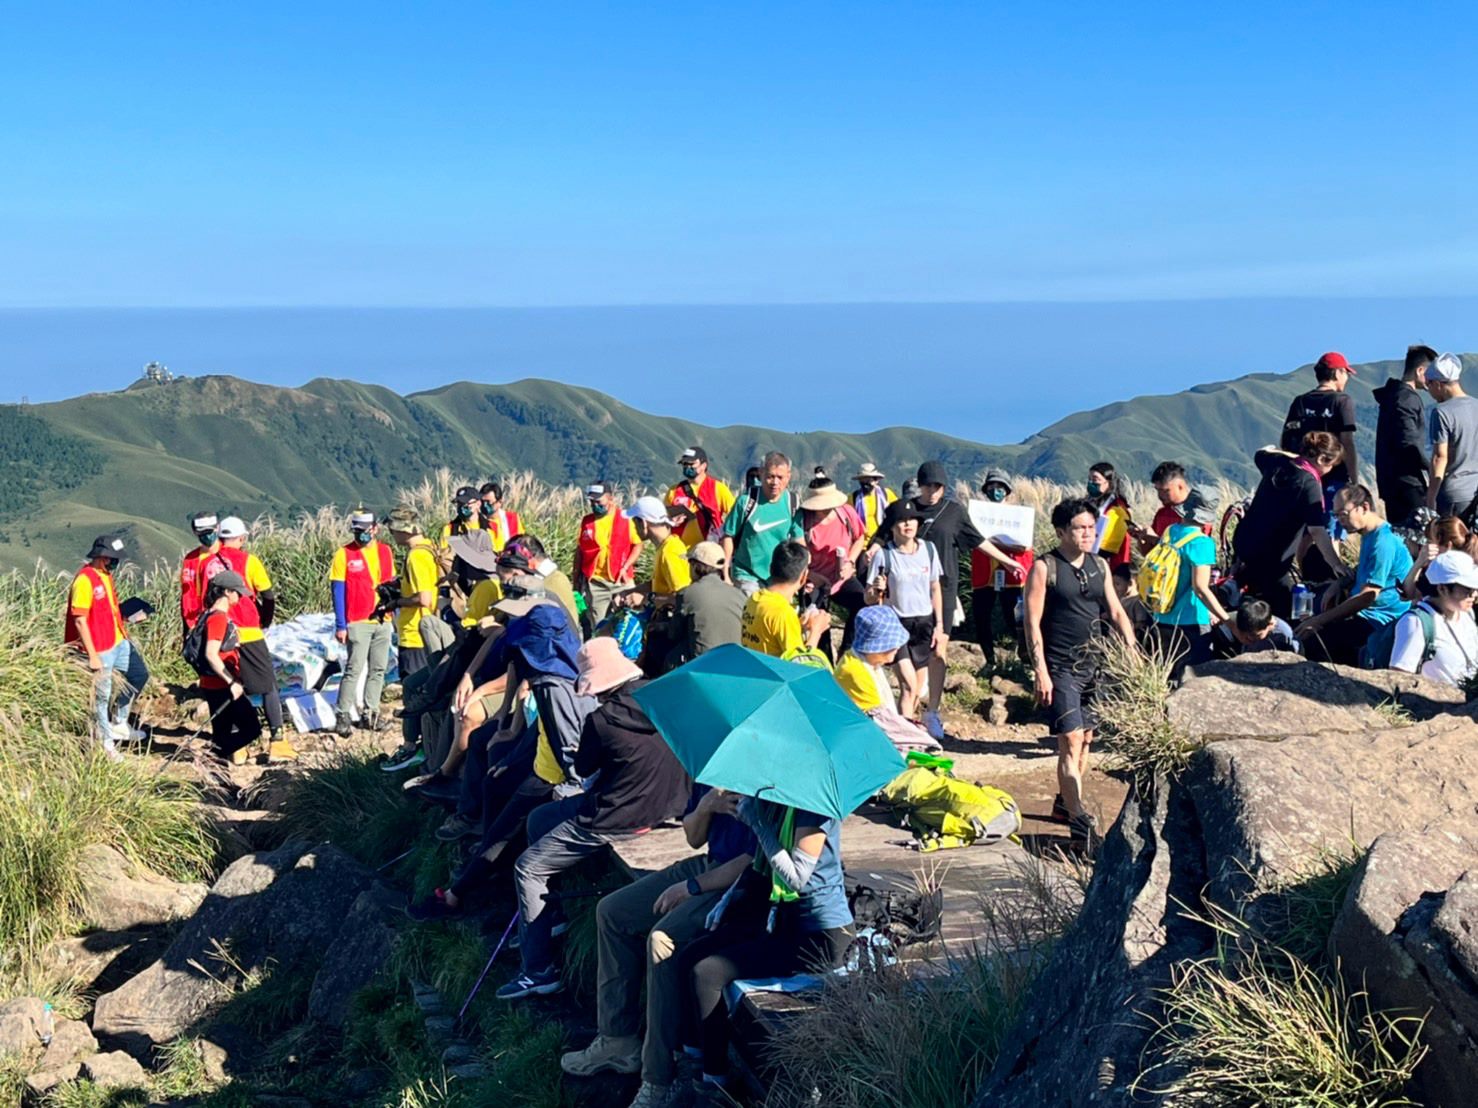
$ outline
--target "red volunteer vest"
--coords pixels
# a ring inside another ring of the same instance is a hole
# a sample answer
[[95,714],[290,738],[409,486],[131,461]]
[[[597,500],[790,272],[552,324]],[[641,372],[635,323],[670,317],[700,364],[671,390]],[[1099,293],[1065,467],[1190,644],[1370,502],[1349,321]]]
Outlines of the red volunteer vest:
[[[94,649],[100,653],[113,647],[120,639],[119,629],[122,623],[115,590],[110,590],[104,577],[111,577],[88,565],[81,568],[78,576],[87,579],[92,587],[93,603],[87,613],[86,620]],[[74,622],[75,613],[70,609],[70,601],[64,627],[64,644],[80,643],[81,639]]]
[[[607,559],[609,572],[613,575],[619,572],[631,553],[630,522],[618,508],[613,508],[610,546]],[[592,579],[594,569],[602,547],[596,536],[597,517],[592,513],[585,516],[582,520],[577,549],[581,575],[587,580]]]
[[186,629],[192,629],[203,611],[204,582],[200,570],[202,562],[213,556],[197,548],[188,552],[184,557],[180,574],[181,600],[181,614]]
[[392,561],[389,548],[377,539],[368,547],[359,547],[351,543],[343,548],[345,559],[345,615],[349,623],[366,621],[370,618],[378,602],[376,586],[391,579]]

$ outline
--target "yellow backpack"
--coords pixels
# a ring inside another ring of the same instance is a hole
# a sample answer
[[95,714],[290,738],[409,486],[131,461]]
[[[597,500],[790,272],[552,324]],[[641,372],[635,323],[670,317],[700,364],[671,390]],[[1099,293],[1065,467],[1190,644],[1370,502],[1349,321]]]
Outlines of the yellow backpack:
[[917,766],[903,772],[882,790],[882,800],[903,811],[905,825],[911,829],[919,841],[919,849],[924,852],[994,842],[1014,837],[1021,827],[1020,810],[1010,794],[998,788],[959,780],[940,768]]
[[1146,558],[1138,571],[1137,586],[1141,601],[1151,614],[1166,615],[1174,606],[1181,592],[1182,548],[1203,534],[1198,528],[1174,543],[1169,540],[1167,528],[1166,537],[1162,537]]

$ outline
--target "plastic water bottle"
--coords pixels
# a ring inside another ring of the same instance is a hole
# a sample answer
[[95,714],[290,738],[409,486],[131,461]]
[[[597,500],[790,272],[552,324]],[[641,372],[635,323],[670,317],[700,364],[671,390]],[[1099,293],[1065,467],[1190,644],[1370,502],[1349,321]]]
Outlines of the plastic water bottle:
[[1015,605],[1014,614],[1015,623],[1019,626],[1024,625],[1024,594],[1018,597]]
[[44,1004],[44,1025],[41,1029],[39,1037],[43,1046],[50,1046],[54,1035],[54,1011],[53,1006],[50,1002]]
[[997,568],[994,572],[994,578],[993,585],[995,590],[999,592],[1005,588],[1005,582],[1006,574],[1004,568]]
[[1300,582],[1292,589],[1292,612],[1294,621],[1299,622],[1311,618],[1313,603],[1311,590]]

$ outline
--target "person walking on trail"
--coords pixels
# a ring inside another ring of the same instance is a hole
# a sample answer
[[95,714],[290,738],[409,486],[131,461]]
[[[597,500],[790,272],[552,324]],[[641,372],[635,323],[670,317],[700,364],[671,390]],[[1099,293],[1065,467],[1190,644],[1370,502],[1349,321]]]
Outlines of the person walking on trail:
[[[112,572],[122,560],[126,542],[120,534],[98,535],[70,587],[68,610],[64,628],[64,643],[82,653],[93,676],[94,712],[94,737],[110,760],[122,760],[116,746],[117,742],[141,742],[147,736],[129,724],[129,707],[148,681],[149,672],[143,656],[128,637],[116,593]],[[114,704],[115,674],[121,675],[122,684]]]
[[1091,645],[1105,622],[1133,649],[1134,630],[1110,583],[1111,571],[1103,557],[1091,553],[1098,535],[1099,510],[1092,501],[1069,499],[1054,507],[1051,520],[1059,545],[1036,562],[1028,578],[1025,613],[1028,649],[1032,662],[1038,699],[1050,709],[1052,730],[1058,744],[1057,777],[1060,792],[1054,800],[1053,815],[1067,819],[1073,839],[1089,843],[1097,830],[1097,821],[1083,803],[1083,778],[1097,723],[1093,703],[1101,665]]
[[1124,482],[1109,462],[1098,462],[1089,468],[1087,487],[1090,498],[1095,504],[1099,522],[1094,552],[1105,559],[1111,567],[1130,563],[1132,559],[1131,529],[1133,523]]
[[503,507],[503,487],[495,481],[488,481],[479,488],[478,519],[480,527],[488,535],[493,553],[501,553],[511,538],[521,533],[522,524],[518,514]]
[[[1007,636],[1023,644],[1022,633],[1016,610],[1021,599],[1025,582],[1035,558],[1032,550],[995,543],[1006,557],[999,560],[980,548],[971,550],[972,615],[976,638],[988,666],[994,666],[995,634],[994,621],[995,609],[999,608]],[[1013,494],[1009,476],[1002,469],[987,470],[981,489],[986,500],[992,503],[1007,503]]]
[[572,579],[575,588],[586,596],[589,631],[604,620],[615,598],[633,587],[634,570],[642,550],[642,543],[634,523],[624,515],[608,482],[600,479],[587,487],[586,496],[590,510],[580,521]]
[[862,464],[854,476],[858,488],[853,493],[853,507],[863,524],[865,534],[870,538],[882,527],[884,514],[888,506],[898,500],[898,495],[886,486],[884,473],[871,461]]
[[1402,377],[1391,378],[1373,391],[1378,407],[1375,455],[1377,488],[1389,518],[1398,526],[1406,526],[1416,510],[1426,505],[1429,468],[1426,413],[1421,394],[1426,390],[1426,371],[1438,353],[1426,345],[1408,346]]
[[1474,507],[1478,497],[1478,400],[1467,395],[1461,385],[1462,363],[1457,355],[1445,352],[1432,361],[1425,374],[1427,389],[1437,403],[1429,417],[1429,440],[1431,444],[1431,478],[1425,502],[1441,516],[1458,516],[1471,526],[1474,522]]
[[[597,1036],[587,1048],[562,1055],[561,1068],[570,1076],[587,1077],[603,1072],[641,1073],[642,1083],[630,1108],[661,1108],[667,1104],[677,1075],[674,1054],[680,1045],[683,982],[677,972],[676,952],[704,932],[706,919],[725,891],[753,864],[754,834],[735,818],[740,796],[698,784],[692,791],[682,822],[687,845],[705,851],[670,865],[602,898],[597,906]],[[646,1036],[640,1034],[642,991],[645,995]]]
[[[1478,670],[1478,628],[1473,615],[1474,596],[1478,591],[1478,567],[1470,556],[1459,550],[1449,550],[1437,556],[1428,567],[1427,575],[1435,594],[1420,601],[1417,607],[1425,609],[1425,616],[1415,609],[1402,616],[1396,627],[1390,665],[1392,669],[1421,675],[1427,679],[1463,688]],[[1431,626],[1430,639],[1424,624]]]
[[236,629],[239,643],[239,675],[248,695],[260,696],[269,727],[268,763],[296,761],[297,753],[290,741],[282,738],[283,714],[273,662],[266,640],[265,631],[271,625],[275,611],[275,595],[271,578],[260,558],[244,549],[249,529],[239,517],[228,516],[219,523],[220,549],[202,564],[205,583],[209,584],[219,571],[230,570],[241,578],[244,585],[230,611],[230,618]]
[[1162,540],[1178,552],[1180,563],[1176,594],[1168,611],[1152,613],[1150,640],[1165,659],[1173,659],[1170,678],[1173,685],[1180,682],[1186,669],[1210,658],[1212,628],[1231,619],[1212,588],[1212,571],[1217,559],[1216,542],[1206,534],[1206,526],[1216,524],[1218,502],[1200,489],[1191,489],[1180,506],[1184,521],[1169,525]]
[[887,545],[874,549],[868,569],[868,602],[874,604],[885,604],[894,609],[908,637],[893,659],[901,690],[900,713],[911,719],[919,707],[921,679],[937,649],[943,620],[940,557],[932,544],[917,537],[922,513],[911,504],[903,504],[890,511],[893,535]]
[[[341,737],[351,735],[355,720],[366,720],[379,710],[392,638],[392,628],[385,620],[386,610],[380,608],[378,589],[395,578],[396,570],[391,548],[376,538],[378,528],[374,514],[361,508],[349,517],[353,539],[334,553],[329,573],[335,616],[335,638],[347,647],[347,658],[339,687],[336,730]],[[363,682],[363,697],[358,694],[361,678]]]
[[634,692],[645,683],[639,668],[623,656],[614,638],[600,637],[583,644],[578,659],[577,694],[596,697],[600,704],[585,720],[574,764],[575,775],[592,784],[584,794],[547,804],[530,814],[527,825],[529,845],[513,866],[518,905],[522,966],[519,974],[496,992],[497,999],[510,1000],[556,992],[563,987],[553,949],[553,928],[561,912],[545,901],[552,879],[614,843],[650,828],[682,812],[692,785],[678,760],[635,699]]
[[410,677],[428,664],[427,650],[421,627],[422,619],[437,619],[436,592],[439,574],[433,544],[422,535],[420,525],[413,510],[402,506],[391,513],[388,524],[392,540],[405,549],[404,567],[400,577],[400,596],[395,606],[395,622],[398,645],[398,668],[401,678]]
[[1357,373],[1342,353],[1331,351],[1322,355],[1314,366],[1316,389],[1293,398],[1287,413],[1280,441],[1281,448],[1288,453],[1299,453],[1306,435],[1312,432],[1326,432],[1335,436],[1341,448],[1341,460],[1322,478],[1326,510],[1331,510],[1335,492],[1359,478],[1358,455],[1356,447],[1356,415],[1354,399],[1346,391],[1348,380]]
[[735,504],[735,496],[728,486],[710,475],[708,454],[701,446],[692,446],[684,450],[676,463],[681,467],[682,480],[667,491],[665,502],[668,507],[685,507],[690,516],[679,534],[686,547],[690,549],[703,541],[720,541],[725,520]]
[[[841,647],[843,653],[850,646],[856,612],[864,605],[864,587],[857,577],[856,563],[866,544],[867,532],[845,493],[819,467],[800,502],[806,544],[811,555],[808,583],[810,602],[822,611],[829,611],[833,603],[846,614]],[[829,659],[834,657],[829,636],[823,636],[822,649]]]
[[796,600],[808,578],[809,552],[801,542],[787,541],[777,546],[772,556],[769,581],[746,600],[740,621],[740,643],[747,648],[781,659],[793,651],[816,647],[830,628],[830,614],[812,608],[803,622],[796,610]]
[[798,498],[788,490],[792,469],[790,459],[780,452],[769,452],[762,462],[758,494],[740,499],[725,519],[722,541],[725,557],[729,564],[729,579],[748,596],[752,596],[769,576],[772,555],[783,542],[805,538],[798,513]]
[[1360,535],[1360,553],[1350,597],[1301,622],[1294,630],[1314,660],[1356,666],[1368,638],[1380,627],[1402,617],[1411,605],[1401,596],[1401,587],[1414,561],[1405,544],[1376,510],[1374,497],[1368,488],[1355,483],[1336,494],[1335,513],[1343,527]]
[[247,582],[234,570],[225,569],[212,576],[205,588],[206,609],[201,617],[205,624],[203,636],[205,666],[198,682],[211,714],[212,736],[219,754],[237,766],[246,765],[251,744],[259,737],[261,729],[256,710],[249,700],[242,676],[238,632],[232,616],[249,590]]
[[201,564],[217,553],[221,545],[218,515],[210,512],[200,512],[191,517],[190,524],[198,545],[184,555],[180,573],[180,605],[183,628],[182,635],[188,635],[195,625],[204,608],[204,581],[200,572]]
[[[1157,465],[1150,478],[1160,503],[1149,529],[1131,522],[1129,530],[1136,541],[1142,554],[1148,554],[1158,543],[1170,526],[1184,521],[1182,506],[1190,493],[1190,487],[1184,467],[1178,462],[1166,461]],[[1211,534],[1211,527],[1206,527],[1206,533]]]

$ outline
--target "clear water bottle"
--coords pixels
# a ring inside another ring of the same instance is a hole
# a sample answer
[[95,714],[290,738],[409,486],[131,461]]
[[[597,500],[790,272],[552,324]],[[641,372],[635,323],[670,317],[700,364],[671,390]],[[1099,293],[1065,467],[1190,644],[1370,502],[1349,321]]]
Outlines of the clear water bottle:
[[1313,599],[1311,590],[1300,582],[1292,589],[1292,614],[1295,622],[1301,622],[1312,617]]
[[43,1046],[50,1046],[54,1035],[54,1008],[50,1002],[44,1004],[43,1023],[39,1036]]
[[994,572],[993,586],[996,591],[1002,591],[1006,586],[1006,571],[1002,568],[997,568]]
[[1014,614],[1015,623],[1019,626],[1024,625],[1024,592],[1023,595],[1018,597],[1015,605]]

